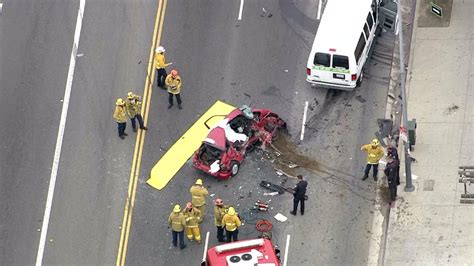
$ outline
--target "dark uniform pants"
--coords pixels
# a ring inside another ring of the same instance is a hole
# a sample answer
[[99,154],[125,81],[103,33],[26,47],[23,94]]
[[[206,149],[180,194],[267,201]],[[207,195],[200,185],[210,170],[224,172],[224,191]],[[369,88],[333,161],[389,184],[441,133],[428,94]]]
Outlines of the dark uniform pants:
[[224,239],[224,227],[222,226],[217,226],[217,237],[219,241],[223,241]]
[[117,122],[118,126],[118,133],[119,137],[124,135],[125,133],[126,126],[126,122],[122,123]]
[[131,120],[133,130],[134,129],[136,129],[136,122],[135,120],[137,119],[139,123],[140,128],[142,129],[144,128],[144,124],[143,119],[141,115],[142,114],[139,114],[135,115],[136,116],[130,118]]
[[184,239],[184,230],[179,232],[172,230],[172,236],[173,246],[176,247],[177,247],[177,240],[179,236],[180,247],[182,248],[185,246]]
[[238,241],[238,229],[237,229],[233,231],[226,231],[226,237],[227,237],[226,241],[229,242]]
[[371,167],[373,168],[373,177],[376,178],[378,173],[378,164],[367,164],[365,168],[365,170],[364,177],[368,177],[369,172]]
[[175,95],[179,106],[182,103],[181,98],[179,93],[177,94],[169,93],[169,104],[172,105],[173,105],[173,95]]
[[165,86],[165,79],[167,75],[167,73],[165,69],[164,68],[160,68],[158,69],[157,70],[157,86],[160,87],[164,88]]
[[305,202],[304,198],[294,197],[293,208],[293,213],[296,213],[297,212],[298,204],[301,203],[300,208],[301,214],[304,214],[305,206]]

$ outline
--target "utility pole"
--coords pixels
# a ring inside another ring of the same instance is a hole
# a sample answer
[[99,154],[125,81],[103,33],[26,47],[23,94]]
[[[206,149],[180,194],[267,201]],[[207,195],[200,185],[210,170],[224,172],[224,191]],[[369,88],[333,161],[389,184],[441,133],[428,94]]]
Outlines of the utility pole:
[[[402,100],[402,113],[403,121],[402,125],[406,130],[408,123],[407,104],[405,82],[406,84],[406,74],[404,58],[403,39],[402,14],[401,16],[401,0],[398,0],[397,10],[397,14],[399,22],[398,25],[399,45],[400,67],[400,76],[401,80],[400,84],[400,88]],[[412,182],[411,165],[411,159],[409,150],[410,145],[408,137],[406,142],[404,140],[404,152],[405,166],[406,184],[404,190],[407,192],[413,192],[415,188],[414,187]]]

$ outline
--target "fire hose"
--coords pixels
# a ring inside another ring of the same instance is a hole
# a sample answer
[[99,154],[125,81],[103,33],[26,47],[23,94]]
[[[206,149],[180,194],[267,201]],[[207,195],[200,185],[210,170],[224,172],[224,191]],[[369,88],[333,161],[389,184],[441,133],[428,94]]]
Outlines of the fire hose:
[[271,222],[267,220],[259,220],[256,224],[256,230],[263,233],[271,231],[271,230],[273,226]]
[[267,220],[258,220],[256,224],[256,230],[260,232],[261,232],[260,238],[265,238],[271,240],[272,238],[272,234],[271,230],[273,226],[271,222]]

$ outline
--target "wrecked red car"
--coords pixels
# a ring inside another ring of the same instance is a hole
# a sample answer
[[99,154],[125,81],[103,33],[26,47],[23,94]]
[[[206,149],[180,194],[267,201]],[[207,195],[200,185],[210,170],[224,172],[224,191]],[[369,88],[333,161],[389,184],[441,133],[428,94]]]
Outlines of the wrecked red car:
[[[264,148],[277,138],[280,130],[286,127],[285,123],[278,115],[267,109],[256,109],[245,106],[232,111],[225,118],[209,131],[208,135],[200,147],[195,153],[193,157],[193,167],[217,178],[218,179],[225,180],[237,174],[239,170],[246,153],[258,146]],[[209,127],[206,122],[206,126]]]

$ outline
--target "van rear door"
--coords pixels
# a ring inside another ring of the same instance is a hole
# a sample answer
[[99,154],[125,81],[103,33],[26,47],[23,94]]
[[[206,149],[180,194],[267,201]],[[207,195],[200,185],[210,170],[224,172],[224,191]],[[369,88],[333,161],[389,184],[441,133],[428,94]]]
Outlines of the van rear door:
[[329,85],[333,84],[337,86],[338,85],[348,86],[348,84],[351,79],[349,68],[349,60],[348,56],[334,54],[333,48],[329,53],[316,52],[314,56],[313,62],[313,66],[311,72],[312,78],[320,82],[325,83]]

